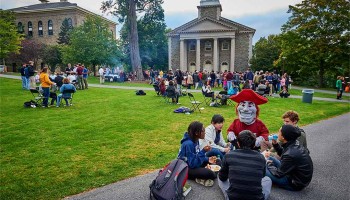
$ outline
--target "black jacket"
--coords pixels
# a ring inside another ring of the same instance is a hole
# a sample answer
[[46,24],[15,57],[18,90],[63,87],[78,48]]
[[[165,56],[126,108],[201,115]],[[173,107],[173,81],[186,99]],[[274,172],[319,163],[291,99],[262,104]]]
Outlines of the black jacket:
[[279,177],[287,176],[288,179],[292,187],[296,190],[300,190],[309,185],[311,181],[313,173],[313,163],[309,154],[309,150],[300,145],[298,141],[294,140],[295,141],[290,141],[282,145],[282,148],[278,143],[273,145],[279,156],[281,156],[281,165],[276,171],[270,170],[274,176]]

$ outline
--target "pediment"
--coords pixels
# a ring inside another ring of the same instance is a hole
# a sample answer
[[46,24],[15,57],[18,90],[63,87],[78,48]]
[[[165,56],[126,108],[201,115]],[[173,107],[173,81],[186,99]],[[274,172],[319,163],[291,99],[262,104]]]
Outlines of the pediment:
[[213,31],[230,31],[237,30],[237,28],[235,27],[229,26],[225,24],[221,23],[217,21],[209,20],[211,19],[207,19],[205,20],[201,20],[191,26],[186,27],[185,29],[181,30],[181,32],[190,32]]

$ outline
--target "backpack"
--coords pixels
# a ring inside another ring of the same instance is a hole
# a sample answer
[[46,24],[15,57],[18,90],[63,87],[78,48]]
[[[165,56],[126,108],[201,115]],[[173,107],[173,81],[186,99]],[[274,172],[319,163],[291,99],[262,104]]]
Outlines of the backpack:
[[146,95],[146,93],[142,90],[137,90],[136,93],[136,95]]
[[186,162],[180,159],[175,159],[169,163],[161,170],[159,172],[156,178],[152,182],[149,187],[150,187],[150,199],[163,200],[179,200],[184,199],[183,192],[183,187],[187,181],[188,175],[188,166]]
[[38,105],[35,101],[31,100],[27,102],[24,102],[24,107],[27,108],[34,108],[38,106]]

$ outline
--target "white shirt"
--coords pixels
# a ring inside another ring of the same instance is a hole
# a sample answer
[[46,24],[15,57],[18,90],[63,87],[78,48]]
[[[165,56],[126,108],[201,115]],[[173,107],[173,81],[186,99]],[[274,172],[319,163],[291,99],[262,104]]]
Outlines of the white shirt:
[[99,75],[102,76],[103,76],[104,72],[104,70],[105,69],[101,68],[99,70]]

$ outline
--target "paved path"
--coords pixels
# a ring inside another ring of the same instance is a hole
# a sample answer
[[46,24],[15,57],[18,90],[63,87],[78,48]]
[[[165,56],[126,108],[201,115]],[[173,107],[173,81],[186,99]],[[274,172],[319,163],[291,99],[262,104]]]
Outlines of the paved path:
[[[350,112],[343,115],[303,127],[307,135],[308,145],[314,165],[314,172],[313,179],[309,186],[303,190],[298,192],[294,192],[286,191],[276,187],[272,188],[269,200],[348,200],[350,193],[349,187],[350,183],[350,167],[349,162],[350,156],[349,152],[350,136],[349,132],[350,128]],[[80,194],[74,196],[66,197],[65,200],[147,200],[149,195],[149,190],[148,186],[155,177],[157,172],[153,172],[148,174],[125,180],[115,183]],[[214,187],[204,187],[189,180],[192,190],[186,198],[189,200],[221,200],[223,197],[216,181]]]
[[[330,94],[335,94],[337,93],[335,88],[334,91],[327,90],[317,89],[304,87],[298,86],[292,86],[293,89],[301,90],[302,91],[304,89],[312,89],[316,92],[318,92]],[[350,96],[350,93],[347,93],[343,92],[343,96]]]
[[[142,90],[140,89],[147,91],[154,91],[154,89],[152,88],[143,87],[139,87],[119,86],[108,85],[98,84],[89,84],[89,87],[106,88],[122,89],[133,90]],[[313,100],[327,101],[334,102],[350,102],[350,100],[344,100],[346,99],[340,100],[335,99],[337,98],[327,98],[317,97],[313,97]],[[21,77],[19,76],[10,75],[6,74],[0,74],[0,77],[7,78],[9,78],[21,80]],[[324,90],[316,90],[325,93],[336,94],[335,92]],[[300,99],[303,97],[301,96],[296,95],[292,95],[288,98],[295,98]],[[197,92],[201,92],[201,90],[186,90],[189,92],[195,93]],[[278,94],[274,94],[273,97],[278,98],[280,98]],[[350,96],[350,94],[348,93],[343,93],[344,96]],[[292,86],[294,88],[303,89],[300,87]]]

